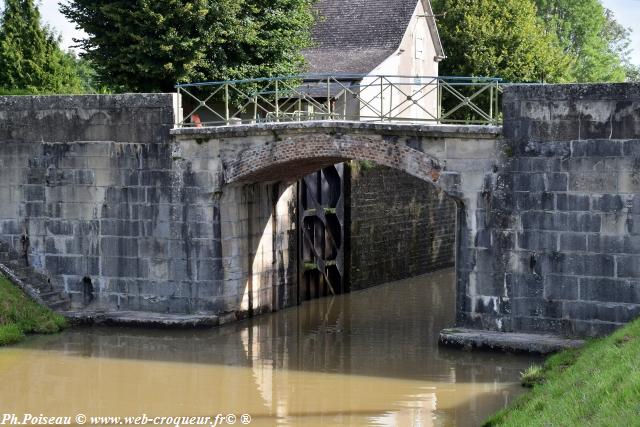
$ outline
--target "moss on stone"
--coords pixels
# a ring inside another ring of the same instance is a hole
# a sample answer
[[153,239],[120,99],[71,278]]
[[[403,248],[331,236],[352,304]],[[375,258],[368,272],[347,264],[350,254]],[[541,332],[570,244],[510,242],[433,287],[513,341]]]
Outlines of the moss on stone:
[[352,177],[358,177],[361,173],[369,171],[374,169],[378,166],[375,162],[367,160],[355,160],[350,162],[351,171],[352,173]]
[[306,262],[305,264],[304,262],[304,267],[305,271],[317,270],[318,269],[318,265],[315,263],[310,263]]

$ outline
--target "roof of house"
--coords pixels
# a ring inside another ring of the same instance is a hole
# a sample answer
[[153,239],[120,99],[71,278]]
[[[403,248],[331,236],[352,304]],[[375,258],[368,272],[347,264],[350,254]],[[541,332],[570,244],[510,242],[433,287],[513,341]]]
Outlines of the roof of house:
[[315,6],[319,19],[312,33],[315,44],[313,48],[305,50],[304,55],[308,62],[311,73],[347,73],[366,74],[370,72],[399,48],[419,1],[424,1],[427,11],[427,21],[439,56],[444,57],[444,54],[429,1],[421,0],[318,0]]

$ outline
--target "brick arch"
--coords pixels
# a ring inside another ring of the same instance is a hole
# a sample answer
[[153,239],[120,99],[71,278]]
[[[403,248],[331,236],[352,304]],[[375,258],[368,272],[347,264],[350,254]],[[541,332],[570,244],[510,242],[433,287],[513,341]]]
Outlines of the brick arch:
[[324,167],[349,160],[366,160],[402,171],[432,184],[453,196],[457,196],[449,181],[443,178],[444,168],[441,161],[420,151],[396,142],[394,138],[374,137],[367,135],[307,134],[263,143],[245,150],[225,164],[225,180],[227,184],[239,183],[295,180]]

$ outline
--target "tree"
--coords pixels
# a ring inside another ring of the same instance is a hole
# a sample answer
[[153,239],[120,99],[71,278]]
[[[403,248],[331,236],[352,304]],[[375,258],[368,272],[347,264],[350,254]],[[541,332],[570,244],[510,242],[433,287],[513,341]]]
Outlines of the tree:
[[76,72],[75,57],[70,53],[64,52],[59,48],[60,40],[51,30],[42,26],[40,22],[40,14],[33,0],[5,0],[5,7],[0,18],[0,88],[23,91],[34,93],[76,93],[82,91],[82,84]]
[[120,90],[143,91],[171,91],[176,83],[251,77],[297,72],[304,62],[300,50],[310,43],[310,30],[313,20],[310,0],[71,0],[61,6],[62,13],[89,34],[86,39],[75,41],[86,51],[83,55],[93,63],[101,81]]
[[606,24],[604,30],[604,38],[609,41],[609,48],[616,56],[620,58],[622,67],[624,71],[627,81],[634,82],[640,82],[640,66],[633,64],[631,58],[631,29],[626,28],[616,21],[613,12],[605,8]]
[[571,60],[564,79],[580,82],[615,82],[624,81],[626,76],[625,68],[623,64],[624,49],[628,50],[628,46],[629,32],[615,21],[612,14],[603,7],[599,0],[536,0],[539,15],[544,22],[547,29],[556,34],[563,50]]
[[628,63],[624,65],[625,69],[626,79],[627,82],[631,82],[640,83],[640,66],[630,63]]
[[535,6],[531,0],[436,0],[434,4],[435,14],[439,15],[438,24],[448,57],[442,64],[443,74],[469,76],[494,76],[501,77],[509,81],[527,82],[538,81],[562,81],[564,70],[568,62],[567,56],[563,53],[555,34],[549,33],[538,19]]

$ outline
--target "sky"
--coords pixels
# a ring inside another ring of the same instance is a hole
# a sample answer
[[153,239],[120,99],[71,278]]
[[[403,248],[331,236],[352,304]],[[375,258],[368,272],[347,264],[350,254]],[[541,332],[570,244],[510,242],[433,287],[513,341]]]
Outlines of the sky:
[[632,45],[633,49],[632,56],[632,60],[635,64],[640,65],[640,0],[602,0],[603,5],[614,12],[615,17],[618,22],[624,26],[632,29]]
[[[62,36],[63,42],[63,47],[70,48],[74,45],[73,38],[82,38],[84,34],[82,31],[75,29],[75,25],[67,20],[59,11],[59,5],[58,7],[59,0],[40,0],[40,10],[43,21],[52,27]],[[1,3],[4,0],[0,0]]]
[[[640,0],[601,0],[604,6],[613,11],[617,19],[622,25],[634,29],[632,36],[632,48],[633,46],[632,58],[633,62],[640,66]],[[59,0],[41,0],[41,13],[44,21],[56,29],[63,37],[63,47],[69,47],[73,45],[73,38],[81,38],[83,33],[75,28],[74,24],[70,23],[58,12],[58,4]],[[4,0],[0,0],[0,4],[4,4]]]

